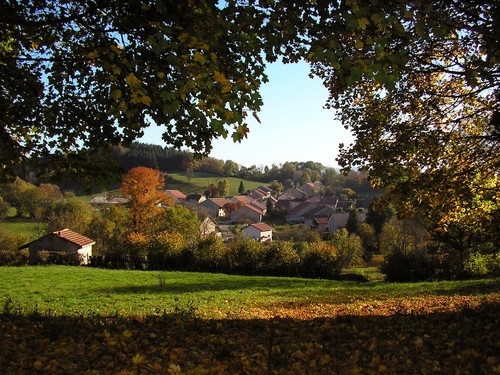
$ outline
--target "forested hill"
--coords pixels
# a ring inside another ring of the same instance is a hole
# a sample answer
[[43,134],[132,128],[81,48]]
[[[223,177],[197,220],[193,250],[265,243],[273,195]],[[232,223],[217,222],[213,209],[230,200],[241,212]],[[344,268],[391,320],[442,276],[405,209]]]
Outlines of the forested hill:
[[320,181],[327,186],[334,185],[350,188],[359,193],[365,193],[371,190],[365,174],[358,172],[350,172],[346,177],[333,168],[326,167],[320,163],[311,161],[300,162],[292,161],[278,165],[272,164],[268,166],[242,166],[231,160],[224,160],[208,157],[195,161],[191,152],[150,144],[145,144],[135,142],[129,148],[119,147],[115,148],[113,153],[121,168],[126,171],[138,166],[143,166],[159,170],[163,172],[186,172],[187,174],[195,172],[202,172],[225,177],[234,177],[266,183],[273,181],[278,181],[286,187],[296,186],[313,181]]
[[192,155],[187,151],[184,151],[158,145],[135,142],[128,148],[119,146],[114,148],[113,154],[120,166],[125,172],[135,167],[143,166],[164,171],[181,171],[186,170],[186,162],[192,159]]

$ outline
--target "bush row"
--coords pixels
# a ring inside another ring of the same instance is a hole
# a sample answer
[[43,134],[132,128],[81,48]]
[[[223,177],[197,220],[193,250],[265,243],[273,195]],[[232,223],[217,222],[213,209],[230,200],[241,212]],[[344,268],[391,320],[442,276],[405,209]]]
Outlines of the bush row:
[[389,254],[385,255],[384,260],[380,267],[381,271],[385,274],[386,281],[393,282],[408,282],[461,279],[488,277],[496,277],[500,276],[500,253],[482,254],[478,252],[463,254],[433,249],[421,249],[423,250],[409,252],[401,251],[394,251]]
[[286,241],[275,241],[264,244],[251,239],[240,237],[226,245],[220,237],[210,236],[189,247],[180,236],[172,233],[167,235],[156,236],[150,239],[135,236],[127,240],[123,251],[101,256],[95,256],[91,258],[90,265],[95,267],[152,270],[190,271],[203,272],[217,272],[230,274],[282,276],[332,279],[339,278],[345,263],[345,257],[341,257],[336,247],[330,243],[325,242],[303,243],[299,244]]

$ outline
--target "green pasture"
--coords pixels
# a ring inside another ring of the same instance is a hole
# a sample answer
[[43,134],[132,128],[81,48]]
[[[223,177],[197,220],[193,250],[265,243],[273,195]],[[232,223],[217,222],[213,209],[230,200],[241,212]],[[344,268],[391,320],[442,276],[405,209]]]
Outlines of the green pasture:
[[42,235],[46,234],[43,227],[40,223],[30,222],[23,220],[8,220],[4,221],[0,221],[0,229],[4,230],[8,233],[15,235],[21,235],[25,236],[28,241],[34,240]]
[[361,283],[341,281],[270,277],[257,277],[216,274],[151,271],[112,270],[64,266],[27,266],[23,267],[0,267],[0,300],[4,309],[18,309],[24,312],[36,311],[58,315],[84,315],[88,314],[133,316],[138,315],[148,315],[179,310],[194,310],[203,317],[234,317],[252,309],[263,309],[330,304],[383,303],[394,298],[404,298],[409,299],[432,295],[477,295],[500,292],[500,282],[496,280],[399,284],[391,284],[380,282]]
[[[179,190],[185,194],[196,193],[204,194],[208,186],[212,183],[216,184],[221,180],[227,179],[229,183],[229,195],[231,196],[240,194],[238,192],[240,181],[243,181],[246,190],[252,190],[257,187],[265,184],[261,182],[254,181],[233,177],[226,177],[195,171],[192,177],[188,177],[185,172],[167,172],[165,184],[166,189],[173,190]],[[87,195],[81,195],[76,198],[88,203],[93,196]],[[120,196],[120,191],[118,189],[107,191],[106,194],[111,196],[115,195]],[[100,195],[104,193],[94,193],[94,195]]]
[[[199,193],[203,194],[208,186],[212,183],[216,184],[221,180],[228,180],[230,190],[229,195],[239,195],[238,191],[241,179],[242,178],[219,176],[195,171],[190,179],[184,172],[168,172],[168,177],[166,181],[166,185],[167,189],[174,189],[182,191],[184,194],[195,193]],[[263,184],[262,182],[243,180],[243,183],[246,190],[251,190]]]

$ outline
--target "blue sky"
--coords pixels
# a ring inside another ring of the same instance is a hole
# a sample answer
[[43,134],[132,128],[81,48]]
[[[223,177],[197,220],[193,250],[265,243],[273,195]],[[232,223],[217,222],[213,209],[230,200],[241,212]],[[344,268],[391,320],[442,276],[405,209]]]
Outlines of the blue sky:
[[[319,162],[326,166],[337,167],[335,159],[338,153],[338,143],[351,144],[352,138],[348,131],[338,122],[334,120],[334,112],[323,108],[329,93],[318,78],[312,79],[308,76],[309,68],[306,63],[289,64],[273,63],[266,69],[270,81],[261,88],[261,93],[264,103],[261,111],[258,115],[261,121],[260,125],[250,114],[248,120],[250,131],[247,138],[240,143],[234,143],[231,138],[214,140],[213,149],[210,156],[225,160],[232,160],[241,165],[248,167],[255,165],[259,167],[283,164],[288,161],[297,161],[301,162],[310,161]],[[148,128],[141,141],[147,143],[158,143],[161,138],[161,128]]]

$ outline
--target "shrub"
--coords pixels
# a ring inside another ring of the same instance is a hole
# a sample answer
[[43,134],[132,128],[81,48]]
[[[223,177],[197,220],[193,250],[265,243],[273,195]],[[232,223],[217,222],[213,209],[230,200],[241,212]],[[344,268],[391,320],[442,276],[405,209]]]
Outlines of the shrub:
[[0,229],[0,265],[17,265],[26,264],[28,260],[28,256],[24,256],[27,252],[27,250],[23,252],[18,250],[18,246],[27,241],[26,237],[22,235],[18,236],[13,235],[2,229]]
[[35,263],[38,264],[44,265],[49,263],[50,254],[49,252],[45,250],[37,251]]
[[317,242],[310,244],[306,251],[303,253],[300,266],[300,272],[301,276],[309,278],[324,278],[329,279],[336,278],[340,275],[341,270],[338,266],[336,255],[336,250],[332,245],[325,242]]
[[81,264],[83,259],[81,255],[75,252],[58,252],[54,253],[51,253],[48,259],[48,263],[50,264],[65,265],[69,265],[76,266]]
[[357,266],[363,263],[362,257],[363,253],[363,248],[361,238],[357,235],[349,232],[345,229],[341,229],[334,232],[331,242],[336,250],[336,256],[338,267],[342,269],[352,266]]
[[393,250],[392,252],[386,255],[380,268],[381,272],[385,274],[386,281],[393,282],[405,282],[428,281],[434,280],[436,277],[435,261],[432,257],[428,255],[426,251],[413,251],[409,252]]
[[130,262],[129,267],[136,269],[144,269],[145,267],[146,256],[149,243],[149,239],[144,235],[140,233],[132,232],[127,234],[126,238],[124,242],[124,247],[129,258]]
[[191,260],[188,254],[187,248],[185,240],[181,234],[177,232],[170,232],[167,231],[158,233],[150,239],[147,250],[148,268],[154,270],[187,270],[191,265]]
[[261,259],[263,249],[263,245],[253,239],[239,236],[229,245],[229,252],[228,250],[230,270],[234,273],[245,275],[253,275],[257,273],[258,265]]
[[290,242],[284,241],[275,241],[264,246],[260,264],[259,267],[259,273],[276,276],[298,276],[298,274],[300,263],[300,258]]
[[210,235],[200,240],[197,247],[194,248],[194,266],[196,271],[217,272],[227,272],[229,268],[228,251],[226,246],[221,238],[214,235]]
[[475,277],[498,276],[500,273],[500,254],[482,254],[477,252],[469,255],[465,261],[464,270],[469,277]]
[[318,232],[308,228],[305,224],[298,224],[296,225],[288,225],[284,226],[281,230],[276,232],[273,236],[277,239],[287,241],[301,242],[305,242],[312,243],[321,241],[321,237]]

